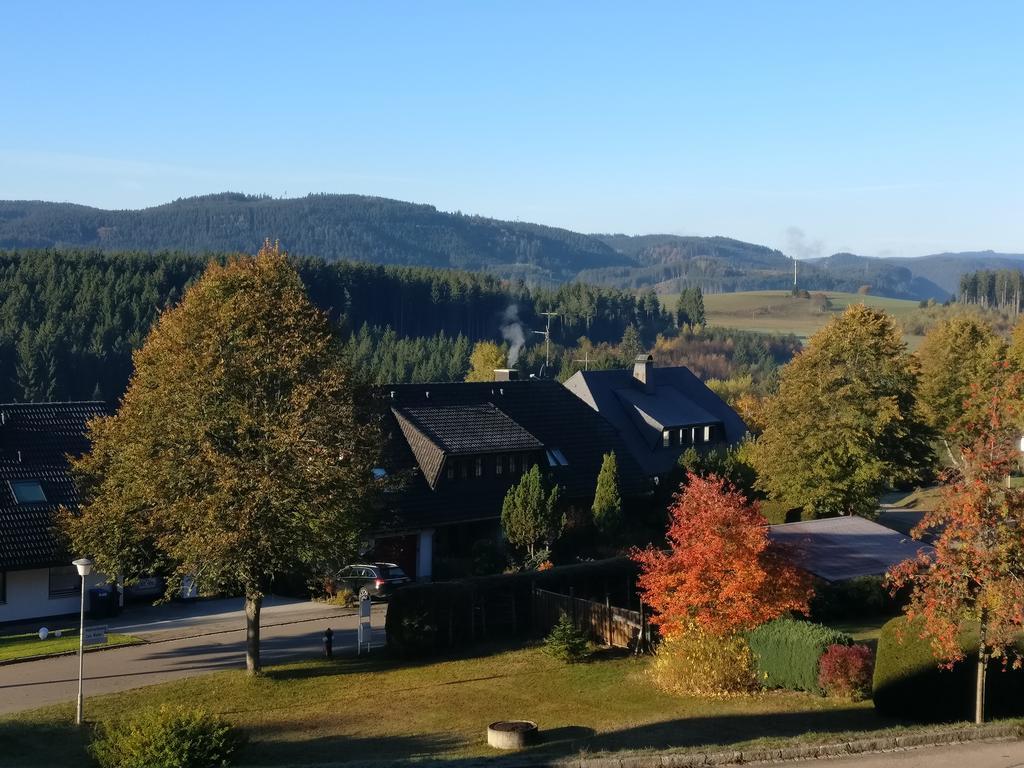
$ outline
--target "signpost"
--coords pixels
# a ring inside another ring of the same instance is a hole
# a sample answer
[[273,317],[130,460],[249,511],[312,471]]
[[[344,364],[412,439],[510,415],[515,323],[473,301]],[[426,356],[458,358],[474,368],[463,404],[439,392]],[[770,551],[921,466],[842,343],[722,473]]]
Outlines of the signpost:
[[367,597],[359,600],[359,621],[357,637],[357,656],[361,654],[364,644],[367,653],[369,653],[372,633],[371,620],[371,600]]
[[85,627],[83,638],[83,646],[98,645],[107,643],[107,637],[108,627],[104,625]]

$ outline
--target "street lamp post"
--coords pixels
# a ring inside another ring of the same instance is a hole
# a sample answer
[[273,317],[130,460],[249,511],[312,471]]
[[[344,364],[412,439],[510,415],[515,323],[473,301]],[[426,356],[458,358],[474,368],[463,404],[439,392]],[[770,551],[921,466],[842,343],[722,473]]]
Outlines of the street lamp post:
[[73,561],[82,582],[81,589],[79,646],[79,664],[76,724],[80,726],[83,721],[83,670],[84,652],[85,584],[86,577],[91,573],[93,566],[93,561],[88,558],[81,558]]

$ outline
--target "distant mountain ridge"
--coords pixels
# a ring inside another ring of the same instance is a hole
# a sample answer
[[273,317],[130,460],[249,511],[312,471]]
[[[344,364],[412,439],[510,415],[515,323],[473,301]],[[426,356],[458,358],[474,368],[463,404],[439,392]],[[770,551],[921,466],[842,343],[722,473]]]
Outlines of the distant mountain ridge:
[[[699,285],[707,292],[790,288],[794,262],[779,250],[724,237],[660,235],[585,234],[548,226],[439,211],[434,206],[366,196],[323,194],[287,199],[229,193],[188,198],[141,210],[106,210],[73,204],[35,201],[0,201],[0,248],[11,249],[70,246],[112,251],[254,252],[266,237],[280,240],[290,252],[302,256],[481,271],[534,284],[551,284],[578,280],[624,288],[676,292],[686,285]],[[844,253],[798,263],[798,284],[810,290],[853,290],[871,284],[873,294],[903,298],[944,300],[957,290],[960,274],[975,270],[1024,267],[1024,254],[1005,254],[983,251],[957,254],[946,253],[912,258],[873,258]]]

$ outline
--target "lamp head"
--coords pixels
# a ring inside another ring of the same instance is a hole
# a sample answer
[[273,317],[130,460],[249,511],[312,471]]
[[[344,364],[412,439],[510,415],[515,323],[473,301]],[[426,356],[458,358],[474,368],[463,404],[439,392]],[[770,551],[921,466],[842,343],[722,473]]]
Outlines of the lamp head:
[[86,557],[87,558],[81,558],[73,561],[73,565],[77,568],[79,576],[84,578],[90,574],[94,564],[92,560]]

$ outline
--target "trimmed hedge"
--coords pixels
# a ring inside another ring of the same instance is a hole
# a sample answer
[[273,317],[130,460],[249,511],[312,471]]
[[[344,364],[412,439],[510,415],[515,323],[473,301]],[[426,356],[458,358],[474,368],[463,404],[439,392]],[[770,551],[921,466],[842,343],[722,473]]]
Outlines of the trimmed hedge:
[[390,599],[386,619],[387,646],[402,657],[424,656],[491,637],[525,636],[532,631],[532,590],[534,586],[567,594],[572,587],[578,597],[604,598],[605,590],[612,591],[613,598],[634,596],[633,587],[638,566],[627,558],[619,558],[562,566],[545,570],[486,576],[456,581],[413,584],[397,590]]
[[[874,707],[881,714],[905,719],[932,722],[947,722],[973,719],[974,713],[977,660],[977,632],[965,632],[959,640],[968,657],[950,670],[940,669],[938,661],[934,658],[929,641],[920,637],[921,632],[919,623],[909,623],[905,617],[899,617],[886,623],[882,628],[878,644],[873,682]],[[987,673],[986,716],[991,717],[1024,716],[1024,670],[1003,670],[1001,662],[992,662]],[[1019,648],[1024,654],[1024,642]]]
[[768,688],[782,688],[824,694],[819,682],[819,662],[826,650],[833,645],[850,645],[854,642],[849,635],[818,624],[785,618],[781,618],[763,625],[746,634],[753,656],[756,674],[760,683]]
[[815,594],[810,603],[810,617],[812,621],[823,622],[887,614],[894,616],[899,614],[903,596],[892,597],[885,585],[883,577],[865,576],[836,583],[820,582],[816,584]]

